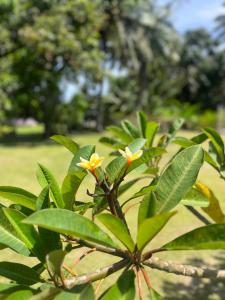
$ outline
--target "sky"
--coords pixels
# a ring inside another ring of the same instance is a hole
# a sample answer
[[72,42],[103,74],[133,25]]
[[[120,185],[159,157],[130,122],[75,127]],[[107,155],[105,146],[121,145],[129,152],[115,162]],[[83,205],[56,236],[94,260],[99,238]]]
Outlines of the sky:
[[[180,33],[184,33],[187,29],[195,29],[201,27],[205,28],[212,32],[215,27],[214,19],[219,15],[225,13],[225,9],[222,5],[223,2],[225,2],[224,0],[174,0],[173,13],[171,18],[176,28]],[[168,2],[168,0],[159,0],[159,3],[163,4]]]

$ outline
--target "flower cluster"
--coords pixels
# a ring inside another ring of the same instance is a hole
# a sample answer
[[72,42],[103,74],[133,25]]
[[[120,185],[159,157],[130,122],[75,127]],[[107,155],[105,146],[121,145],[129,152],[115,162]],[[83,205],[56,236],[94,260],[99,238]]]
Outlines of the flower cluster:
[[[96,153],[93,153],[90,158],[89,160],[83,159],[85,158],[80,157],[80,163],[77,163],[78,166],[90,171],[90,172],[94,173],[95,169],[101,166],[102,162],[104,159],[104,157],[98,157],[100,156]],[[141,150],[139,150],[134,153],[132,153],[130,149],[127,146],[124,151],[120,149],[119,151],[122,156],[127,160],[128,165],[130,165],[133,161],[138,159],[139,158],[140,158],[143,153],[143,151]]]

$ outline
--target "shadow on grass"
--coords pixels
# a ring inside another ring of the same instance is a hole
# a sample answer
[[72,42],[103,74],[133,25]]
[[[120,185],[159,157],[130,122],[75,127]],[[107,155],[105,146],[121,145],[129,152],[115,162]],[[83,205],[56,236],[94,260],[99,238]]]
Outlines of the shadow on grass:
[[6,147],[22,145],[30,147],[35,146],[42,144],[54,145],[54,143],[49,140],[44,138],[42,133],[27,133],[21,134],[23,133],[17,134],[12,133],[12,134],[5,135],[2,137],[0,137],[0,145],[3,146],[8,146]]
[[[225,300],[225,282],[217,280],[201,279],[196,278],[192,278],[190,284],[174,283],[168,281],[164,281],[163,286],[164,294],[167,295],[166,299],[171,300]],[[211,268],[218,269],[225,269],[225,258],[219,257],[219,255],[216,259],[217,263],[210,265]],[[191,259],[186,263],[195,266],[203,266],[207,263],[201,259]]]

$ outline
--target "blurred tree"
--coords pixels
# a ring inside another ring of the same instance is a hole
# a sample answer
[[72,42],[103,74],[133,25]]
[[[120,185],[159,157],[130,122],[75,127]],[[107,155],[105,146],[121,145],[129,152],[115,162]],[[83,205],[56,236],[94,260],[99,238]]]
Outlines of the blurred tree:
[[181,58],[179,66],[181,79],[181,91],[177,94],[178,99],[189,102],[193,104],[200,103],[202,108],[215,108],[218,103],[224,98],[224,82],[225,68],[224,59],[225,57],[224,52],[219,50],[219,41],[211,36],[205,29],[198,29],[200,30],[188,31],[185,35],[181,54]]
[[[104,0],[102,4],[106,15],[104,24],[100,32],[102,49],[106,54],[106,66],[117,67],[117,74],[115,77],[109,76],[112,85],[111,94],[111,101],[106,102],[113,108],[113,103],[117,104],[114,110],[128,113],[134,109],[143,108],[148,108],[152,100],[150,96],[150,88],[152,84],[152,79],[156,79],[151,71],[158,68],[157,64],[162,66],[163,62],[168,64],[169,61],[178,59],[178,36],[169,19],[170,10],[170,6],[159,6],[155,1],[131,0]],[[121,69],[126,71],[126,75],[119,77]],[[99,97],[99,106],[102,106],[101,102],[102,97]],[[108,120],[108,109],[105,107],[105,111]]]
[[[1,1],[0,20],[0,40],[1,44],[0,55],[0,60],[1,64],[6,61],[10,62],[9,74],[11,82],[15,80],[15,84],[11,86],[10,92],[5,89],[6,96],[11,99],[14,110],[14,115],[21,116],[33,116],[44,123],[45,127],[45,135],[48,136],[53,133],[55,124],[60,121],[60,116],[57,112],[63,97],[59,84],[62,78],[66,78],[74,81],[82,74],[90,78],[94,81],[100,81],[101,75],[100,63],[102,56],[99,46],[99,29],[104,18],[100,12],[100,1],[82,0],[43,0],[39,1],[35,0],[11,0],[9,1]],[[4,89],[5,79],[0,85],[0,89]]]

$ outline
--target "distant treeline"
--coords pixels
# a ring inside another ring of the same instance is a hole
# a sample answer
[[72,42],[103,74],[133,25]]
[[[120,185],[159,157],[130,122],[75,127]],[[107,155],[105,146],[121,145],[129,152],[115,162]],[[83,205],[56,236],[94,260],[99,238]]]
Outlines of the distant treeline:
[[[141,109],[154,116],[169,120],[175,115],[185,117],[190,120],[190,126],[194,126],[199,122],[207,122],[214,126],[216,121],[215,110],[225,102],[225,54],[224,47],[225,25],[225,16],[219,15],[215,21],[215,30],[212,34],[203,29],[189,31],[181,36],[175,29],[169,18],[173,8],[171,5],[159,6],[156,1],[132,0],[39,0],[0,0],[0,121],[2,125],[9,124],[12,119],[31,117],[44,124],[46,137],[57,132],[62,133],[87,127],[100,131],[108,124]],[[73,83],[75,92],[65,99],[65,91],[68,87],[68,83]]]

